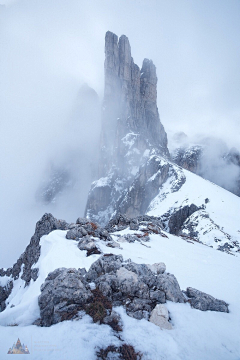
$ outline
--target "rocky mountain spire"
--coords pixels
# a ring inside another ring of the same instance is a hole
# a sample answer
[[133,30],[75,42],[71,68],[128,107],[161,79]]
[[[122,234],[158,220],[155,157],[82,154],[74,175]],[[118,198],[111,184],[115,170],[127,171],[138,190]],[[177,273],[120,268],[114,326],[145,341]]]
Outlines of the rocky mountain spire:
[[102,120],[101,150],[100,171],[99,175],[104,177],[113,164],[114,164],[126,174],[127,169],[126,164],[127,160],[123,159],[127,153],[125,136],[128,135],[128,141],[134,142],[134,148],[138,150],[139,154],[135,153],[131,158],[134,163],[139,164],[142,156],[146,149],[153,150],[159,154],[168,156],[167,141],[167,136],[161,123],[159,117],[157,105],[157,83],[156,68],[151,60],[144,59],[141,71],[134,62],[131,56],[131,49],[128,38],[124,35],[119,38],[114,34],[108,31],[105,38],[105,83]]
[[[135,63],[131,55],[131,49],[128,38],[124,35],[119,38],[114,34],[108,31],[105,38],[105,83],[102,116],[102,126],[100,146],[99,175],[100,180],[93,184],[89,196],[85,213],[101,222],[105,221],[99,218],[99,212],[106,214],[106,209],[108,208],[106,220],[108,220],[111,212],[115,211],[117,201],[131,183],[139,168],[152,154],[169,157],[167,145],[167,136],[163,126],[160,121],[157,105],[157,81],[156,68],[152,60],[144,59],[141,70]],[[103,177],[106,181],[101,180]]]

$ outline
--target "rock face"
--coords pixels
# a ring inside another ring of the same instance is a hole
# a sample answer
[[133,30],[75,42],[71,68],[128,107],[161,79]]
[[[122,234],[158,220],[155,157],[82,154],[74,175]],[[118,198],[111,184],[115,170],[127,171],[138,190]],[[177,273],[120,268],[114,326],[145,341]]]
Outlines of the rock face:
[[178,165],[188,170],[197,174],[201,173],[200,172],[201,164],[201,160],[203,149],[203,147],[199,145],[195,145],[197,146],[191,146],[186,148],[182,147],[176,149],[172,155],[172,160]]
[[[51,215],[53,214],[49,214],[45,213],[41,219],[37,222],[34,235],[33,235],[29,244],[24,252],[13,266],[13,267],[6,270],[0,269],[0,276],[9,276],[11,280],[16,280],[19,276],[22,269],[21,279],[25,280],[25,286],[28,285],[31,279],[36,280],[38,275],[38,269],[32,267],[38,261],[40,254],[40,246],[39,244],[41,236],[49,234],[52,231],[57,229],[66,230],[68,225],[64,220],[58,220]],[[9,283],[8,287],[0,288],[0,293],[5,294],[0,297],[2,311],[5,307],[4,302],[6,299],[6,294],[8,294],[7,297],[8,297],[12,289],[12,287]]]
[[75,269],[70,269],[60,268],[62,269],[57,269],[49,274],[41,288],[41,294],[38,300],[40,311],[41,320],[37,325],[48,326],[72,318],[79,311],[83,309],[83,305],[89,301],[92,295],[90,290],[86,288],[82,281],[83,281],[82,272]]
[[[156,68],[151,60],[144,59],[141,69],[134,63],[128,38],[124,35],[119,38],[111,32],[107,32],[105,40],[105,85],[102,120],[101,147],[100,151],[99,174],[100,179],[92,184],[86,207],[87,216],[102,223],[106,223],[117,208],[121,197],[126,191],[139,169],[139,165],[144,164],[151,154],[163,155],[169,157],[167,146],[167,136],[160,120],[157,105],[157,83]],[[139,210],[137,215],[144,215],[144,204]]]

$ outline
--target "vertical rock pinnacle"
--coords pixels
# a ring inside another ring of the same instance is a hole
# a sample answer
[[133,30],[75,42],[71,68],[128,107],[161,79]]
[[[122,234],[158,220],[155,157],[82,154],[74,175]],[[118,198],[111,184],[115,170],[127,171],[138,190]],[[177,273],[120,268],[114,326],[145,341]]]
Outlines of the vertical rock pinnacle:
[[[152,60],[144,59],[141,70],[135,63],[131,55],[131,47],[128,39],[124,34],[119,38],[109,30],[105,37],[105,62],[104,66],[105,74],[105,84],[102,117],[101,146],[100,150],[99,177],[106,177],[111,176],[115,178],[121,179],[122,189],[129,184],[138,170],[140,165],[146,161],[146,155],[156,154],[168,157],[167,136],[163,126],[160,121],[157,105],[157,81],[156,68]],[[106,206],[106,188],[105,195],[100,194],[101,190],[94,190],[95,195],[90,193],[86,209],[90,216],[97,215],[98,211],[103,211]],[[108,194],[109,199],[113,197]]]

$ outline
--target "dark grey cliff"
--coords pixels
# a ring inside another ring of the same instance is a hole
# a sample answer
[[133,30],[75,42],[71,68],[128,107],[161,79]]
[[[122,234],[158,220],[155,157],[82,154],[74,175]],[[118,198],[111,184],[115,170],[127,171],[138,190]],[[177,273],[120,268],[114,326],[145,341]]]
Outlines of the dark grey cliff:
[[141,165],[145,163],[151,155],[158,155],[170,158],[167,146],[167,136],[163,126],[160,121],[157,105],[157,81],[156,68],[152,60],[144,59],[141,70],[135,63],[131,55],[131,49],[128,38],[124,35],[119,38],[111,32],[107,32],[105,39],[105,84],[102,117],[102,127],[100,145],[99,180],[93,183],[88,198],[85,215],[101,223],[106,223],[117,209],[120,200],[131,184]]

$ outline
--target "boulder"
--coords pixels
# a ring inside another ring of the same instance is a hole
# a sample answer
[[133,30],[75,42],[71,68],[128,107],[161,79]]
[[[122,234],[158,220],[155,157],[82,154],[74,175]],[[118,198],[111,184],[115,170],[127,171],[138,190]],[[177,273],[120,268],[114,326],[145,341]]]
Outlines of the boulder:
[[167,309],[165,305],[161,304],[157,304],[156,306],[151,313],[151,315],[149,321],[160,327],[162,329],[172,330],[172,326],[170,322],[169,324],[169,314]]
[[75,269],[60,268],[50,273],[41,287],[41,293],[38,299],[38,302],[40,310],[40,326],[49,326],[65,320],[70,319],[77,314],[78,311],[83,310],[84,306],[91,298],[92,294],[88,287],[85,286],[81,272]]
[[177,280],[175,276],[171,274],[167,273],[165,273],[157,276],[157,288],[160,290],[164,291],[165,295],[166,295],[166,299],[175,302],[185,303],[185,299],[183,295]]
[[216,299],[210,295],[207,294],[196,289],[189,287],[188,287],[186,291],[186,295],[190,299],[188,300],[193,308],[203,311],[211,310],[212,311],[225,312],[229,313],[228,305],[225,301]]

